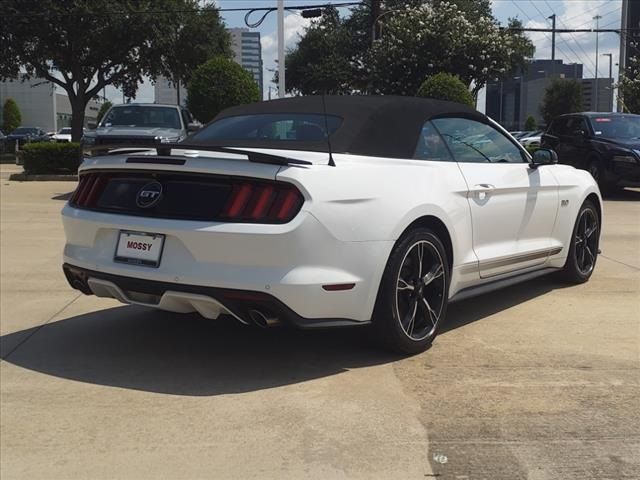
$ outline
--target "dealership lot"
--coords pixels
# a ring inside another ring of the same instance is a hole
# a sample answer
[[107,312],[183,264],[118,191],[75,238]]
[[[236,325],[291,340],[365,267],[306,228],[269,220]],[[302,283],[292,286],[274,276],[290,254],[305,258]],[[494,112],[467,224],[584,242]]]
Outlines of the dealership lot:
[[60,267],[64,240],[59,212],[74,185],[70,182],[10,182],[7,175],[16,167],[0,166],[0,242],[1,252],[0,477],[4,479],[133,478],[259,478],[624,479],[640,478],[640,191],[630,189],[606,202],[602,254],[590,283],[568,288],[547,277],[451,306],[445,329],[427,353],[404,359],[379,352],[368,343],[364,330],[305,332],[249,329],[224,318],[218,321],[147,310],[78,294],[67,285]]

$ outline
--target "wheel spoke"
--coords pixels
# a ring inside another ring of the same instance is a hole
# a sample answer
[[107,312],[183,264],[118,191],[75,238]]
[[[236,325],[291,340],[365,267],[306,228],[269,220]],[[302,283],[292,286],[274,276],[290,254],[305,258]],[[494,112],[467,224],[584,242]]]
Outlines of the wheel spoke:
[[435,326],[438,320],[438,317],[435,312],[431,307],[429,303],[426,298],[422,298],[422,301],[427,310],[429,314],[430,320],[433,326]]
[[585,238],[590,238],[597,230],[597,226],[595,225],[593,226],[585,232]]
[[398,280],[397,290],[400,291],[414,291],[415,287],[404,280],[405,279],[400,278]]
[[418,266],[417,273],[418,278],[419,280],[422,276],[423,261],[424,255],[424,245],[422,242],[417,245]]
[[442,264],[436,264],[422,279],[422,281],[425,286],[431,283],[436,279],[444,275],[444,270]]
[[412,311],[410,315],[407,315],[408,319],[406,327],[405,328],[403,324],[405,331],[409,336],[412,336],[412,333],[414,328],[417,311],[418,301],[417,303],[417,298],[413,300],[412,305],[413,306]]
[[593,262],[595,261],[595,257],[591,250],[587,244],[586,243],[584,247],[591,260],[591,262]]

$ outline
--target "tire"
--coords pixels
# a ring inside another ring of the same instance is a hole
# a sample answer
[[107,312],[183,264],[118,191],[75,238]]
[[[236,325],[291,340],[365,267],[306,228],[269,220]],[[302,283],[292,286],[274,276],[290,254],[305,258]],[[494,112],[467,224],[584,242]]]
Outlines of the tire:
[[373,327],[378,340],[387,348],[397,353],[406,354],[415,354],[426,350],[434,340],[446,315],[450,278],[450,267],[445,249],[439,238],[428,228],[416,228],[403,236],[396,244],[390,256],[381,282],[373,318]]
[[591,175],[597,183],[602,194],[606,194],[610,193],[613,189],[613,184],[607,180],[606,172],[603,166],[602,161],[598,158],[592,158],[589,162],[587,166],[587,170]]
[[591,201],[588,200],[583,203],[578,213],[572,233],[571,241],[568,256],[565,265],[560,273],[560,277],[568,283],[576,284],[580,284],[589,280],[595,268],[597,260],[599,246],[600,224],[600,220],[597,209]]

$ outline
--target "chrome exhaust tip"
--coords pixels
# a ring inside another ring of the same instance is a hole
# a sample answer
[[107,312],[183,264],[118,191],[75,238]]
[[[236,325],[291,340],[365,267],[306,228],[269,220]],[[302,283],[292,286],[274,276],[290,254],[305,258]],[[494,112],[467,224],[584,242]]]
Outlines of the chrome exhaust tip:
[[271,316],[264,313],[258,310],[253,309],[248,312],[249,316],[254,324],[262,328],[268,328],[280,325],[281,324],[280,320],[276,317]]

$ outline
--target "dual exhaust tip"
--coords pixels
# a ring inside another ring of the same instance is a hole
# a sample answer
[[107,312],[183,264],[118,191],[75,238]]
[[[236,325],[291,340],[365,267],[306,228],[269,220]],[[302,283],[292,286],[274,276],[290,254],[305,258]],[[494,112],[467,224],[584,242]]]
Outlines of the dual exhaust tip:
[[248,310],[248,314],[253,324],[261,328],[269,328],[281,325],[280,319],[274,316],[269,313],[254,309]]

